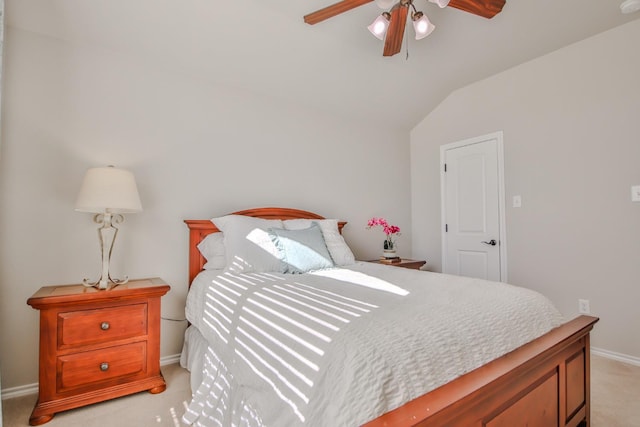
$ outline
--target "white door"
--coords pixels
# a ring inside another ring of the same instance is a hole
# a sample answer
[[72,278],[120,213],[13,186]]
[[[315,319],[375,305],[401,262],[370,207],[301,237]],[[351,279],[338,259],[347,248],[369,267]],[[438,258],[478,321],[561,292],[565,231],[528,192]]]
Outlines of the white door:
[[502,144],[502,132],[458,142],[441,147],[442,216],[443,220],[443,272],[446,273],[498,281],[506,281],[506,248],[505,243]]

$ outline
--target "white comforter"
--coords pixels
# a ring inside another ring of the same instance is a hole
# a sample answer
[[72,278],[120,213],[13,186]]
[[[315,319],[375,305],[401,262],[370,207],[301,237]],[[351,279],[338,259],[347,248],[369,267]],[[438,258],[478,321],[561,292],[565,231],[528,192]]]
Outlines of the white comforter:
[[547,332],[561,323],[561,316],[548,300],[536,292],[506,284],[366,263],[358,263],[348,269],[334,269],[300,275],[262,273],[236,276],[213,271],[203,272],[194,282],[187,301],[187,316],[209,342],[202,384],[197,389],[183,419],[184,423],[200,426],[354,426],[362,424],[502,355]]

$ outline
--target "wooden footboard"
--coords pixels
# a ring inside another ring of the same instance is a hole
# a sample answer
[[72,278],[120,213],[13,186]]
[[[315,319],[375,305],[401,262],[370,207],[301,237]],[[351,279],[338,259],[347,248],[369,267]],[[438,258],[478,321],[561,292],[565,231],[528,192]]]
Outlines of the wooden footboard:
[[580,316],[545,335],[494,361],[477,369],[366,424],[366,427],[392,426],[396,427],[415,426],[511,427],[516,426],[542,427],[559,426],[565,427],[590,426],[590,372],[589,333],[598,319],[590,316]]

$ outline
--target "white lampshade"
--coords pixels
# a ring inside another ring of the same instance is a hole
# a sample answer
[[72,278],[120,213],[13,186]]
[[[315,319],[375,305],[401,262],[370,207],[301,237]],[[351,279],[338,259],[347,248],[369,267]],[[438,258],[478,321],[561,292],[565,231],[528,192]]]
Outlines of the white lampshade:
[[413,22],[415,33],[415,39],[418,40],[422,39],[428,36],[435,29],[435,25],[430,22],[427,16],[421,12],[417,12],[413,18]]
[[78,195],[75,207],[76,211],[96,213],[133,213],[142,211],[142,208],[134,176],[130,171],[116,168],[112,166],[93,168],[87,170]]
[[390,14],[388,12],[384,12],[384,13],[378,16],[374,21],[374,22],[367,27],[372,34],[378,39],[383,40],[389,25]]
[[451,0],[428,0],[431,2],[436,4],[441,8],[447,7],[450,1]]

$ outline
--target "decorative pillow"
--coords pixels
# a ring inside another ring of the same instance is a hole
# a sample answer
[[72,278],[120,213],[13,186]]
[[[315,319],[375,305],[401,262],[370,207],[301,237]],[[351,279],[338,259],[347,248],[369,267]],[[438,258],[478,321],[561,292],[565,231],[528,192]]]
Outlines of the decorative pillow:
[[284,272],[284,265],[280,259],[280,255],[268,232],[268,228],[283,228],[282,220],[269,220],[239,215],[228,215],[219,218],[215,218],[211,220],[224,235],[224,244],[226,251],[226,263],[225,270],[234,273],[263,272]]
[[277,228],[273,228],[269,229],[270,236],[280,253],[281,258],[286,267],[285,272],[295,274],[334,267],[334,265],[324,240],[322,232],[319,226],[314,223],[311,227],[299,230],[289,230]]
[[201,254],[207,261],[203,267],[205,269],[224,269],[226,265],[226,253],[224,243],[224,235],[220,232],[212,233],[206,236],[197,246]]
[[309,219],[294,219],[283,221],[285,229],[292,230],[298,230],[308,228],[315,222],[319,225],[323,235],[325,243],[335,265],[342,266],[351,265],[355,263],[355,258],[353,253],[340,233],[338,227],[338,220],[334,219],[317,220]]

